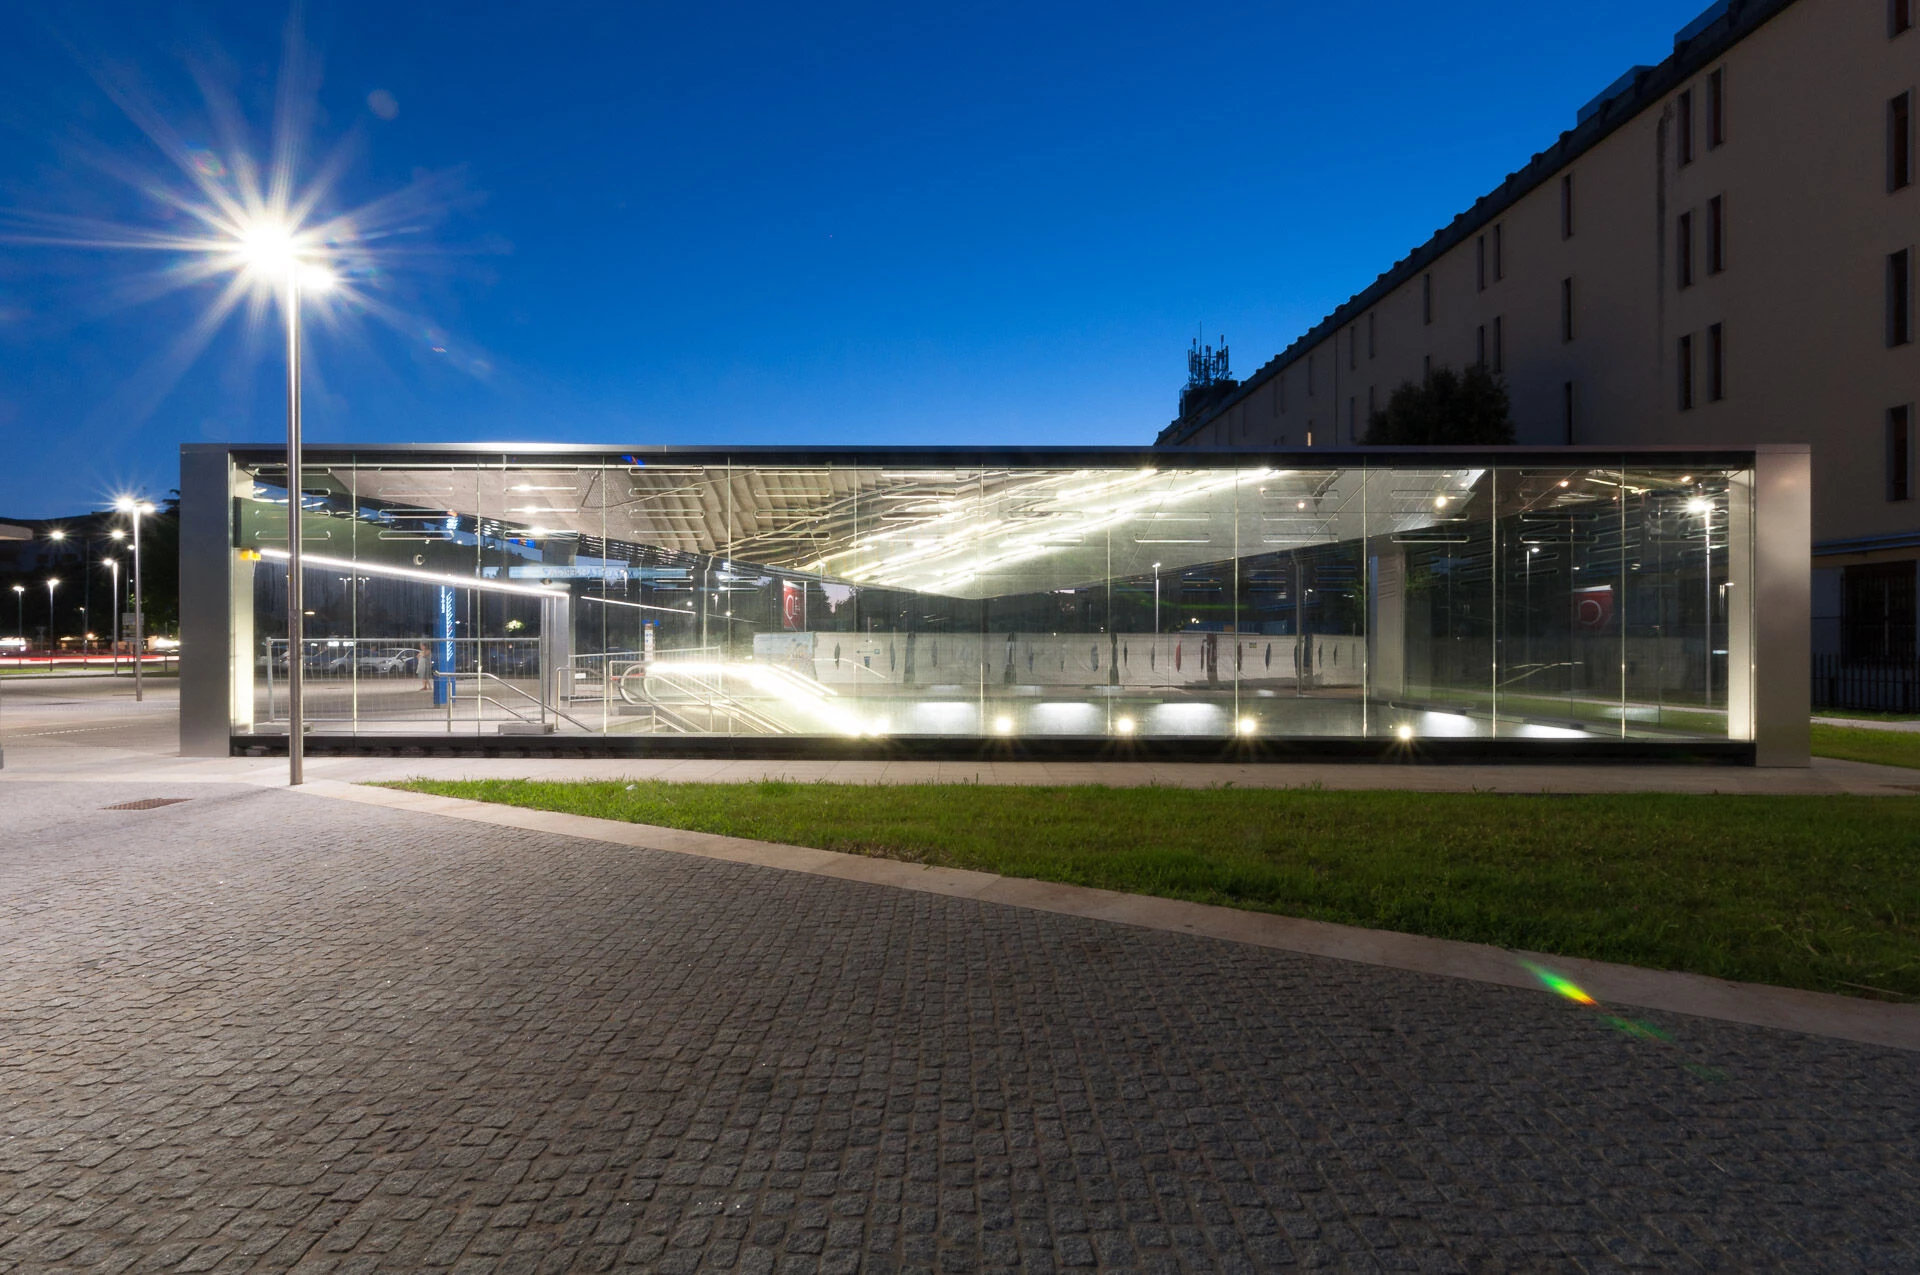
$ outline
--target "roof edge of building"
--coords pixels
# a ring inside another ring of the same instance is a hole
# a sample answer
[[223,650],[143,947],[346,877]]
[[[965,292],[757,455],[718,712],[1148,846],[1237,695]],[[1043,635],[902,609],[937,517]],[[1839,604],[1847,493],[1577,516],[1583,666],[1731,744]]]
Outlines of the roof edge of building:
[[1673,53],[1635,78],[1631,88],[1605,101],[1591,116],[1568,131],[1486,195],[1295,340],[1241,383],[1239,388],[1190,421],[1174,420],[1155,436],[1154,446],[1176,445],[1185,442],[1336,331],[1513,206],[1644,111],[1659,104],[1670,91],[1792,5],[1797,0],[1733,0],[1725,12],[1686,39],[1677,38]]

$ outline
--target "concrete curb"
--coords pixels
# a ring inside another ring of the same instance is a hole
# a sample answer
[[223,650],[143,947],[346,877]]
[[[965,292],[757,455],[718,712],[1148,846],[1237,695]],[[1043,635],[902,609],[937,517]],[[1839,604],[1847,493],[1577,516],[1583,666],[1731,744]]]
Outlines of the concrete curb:
[[1920,1052],[1920,1005],[1880,1004],[1849,997],[1446,940],[958,869],[933,867],[809,848],[325,780],[311,780],[296,793],[628,846],[697,856],[994,903],[1510,987],[1540,989],[1539,980],[1522,962],[1536,962],[1571,980],[1600,1001]]

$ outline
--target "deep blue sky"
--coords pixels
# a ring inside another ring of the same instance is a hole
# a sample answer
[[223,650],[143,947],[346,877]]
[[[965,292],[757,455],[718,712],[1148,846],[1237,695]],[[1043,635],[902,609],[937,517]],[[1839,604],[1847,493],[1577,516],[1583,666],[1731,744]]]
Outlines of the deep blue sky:
[[[1634,62],[1658,62],[1704,0],[1549,6],[1530,0],[1234,5],[632,5],[570,0],[340,0],[308,8],[306,45],[323,66],[312,152],[355,138],[352,160],[330,203],[344,208],[405,185],[417,172],[452,173],[451,195],[379,285],[381,301],[409,317],[400,330],[365,320],[313,338],[306,428],[311,440],[557,440],[622,442],[1146,442],[1172,416],[1190,338],[1226,334],[1243,376],[1570,126],[1576,107]],[[211,286],[144,299],[152,256],[0,244],[0,515],[67,514],[131,483],[161,493],[175,484],[180,441],[277,439],[284,430],[275,338],[237,317],[177,376],[150,364],[209,302]],[[0,208],[160,225],[154,205],[99,169],[96,156],[164,176],[170,166],[102,89],[129,84],[192,142],[215,140],[188,65],[207,65],[265,138],[285,13],[261,3],[11,2],[0,11]],[[390,121],[368,106],[377,89],[399,107]]]

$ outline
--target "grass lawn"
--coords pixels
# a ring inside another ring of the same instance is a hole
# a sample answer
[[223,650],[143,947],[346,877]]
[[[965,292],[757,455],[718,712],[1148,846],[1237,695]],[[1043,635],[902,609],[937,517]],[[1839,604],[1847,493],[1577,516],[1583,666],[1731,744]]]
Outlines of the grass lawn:
[[1816,722],[1812,726],[1812,751],[1815,756],[1920,769],[1920,732],[1827,726]]
[[1920,998],[1920,799],[1847,797],[1593,796],[1567,797],[1277,790],[919,785],[588,783],[418,780],[392,786],[460,797],[1204,902],[1379,928],[1826,991]]

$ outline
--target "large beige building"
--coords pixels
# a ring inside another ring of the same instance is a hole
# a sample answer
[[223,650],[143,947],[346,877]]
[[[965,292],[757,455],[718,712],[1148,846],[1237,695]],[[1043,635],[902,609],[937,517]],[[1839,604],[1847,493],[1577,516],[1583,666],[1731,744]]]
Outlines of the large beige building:
[[1346,446],[1364,437],[1370,412],[1431,367],[1485,362],[1508,382],[1519,443],[1813,443],[1814,449],[1815,649],[1855,660],[1914,660],[1920,509],[1914,498],[1920,347],[1914,343],[1914,287],[1920,196],[1914,185],[1913,111],[1920,81],[1920,45],[1911,0],[1734,0],[1716,5],[1677,34],[1672,55],[1656,66],[1634,68],[1580,112],[1577,126],[1250,377],[1233,393],[1161,433],[1162,444]]

